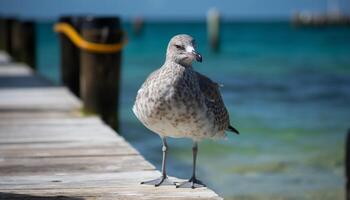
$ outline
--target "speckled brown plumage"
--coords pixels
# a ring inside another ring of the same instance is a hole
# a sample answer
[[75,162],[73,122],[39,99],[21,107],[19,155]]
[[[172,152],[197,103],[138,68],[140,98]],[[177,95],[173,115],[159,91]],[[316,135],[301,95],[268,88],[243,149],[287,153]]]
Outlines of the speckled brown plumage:
[[206,97],[205,99],[205,103],[208,109],[208,112],[212,112],[214,116],[214,126],[217,126],[219,131],[225,130],[228,128],[229,124],[229,117],[228,113],[221,96],[219,89],[219,84],[216,83],[211,80],[207,77],[197,72],[196,73],[201,92]]
[[219,85],[211,80],[207,77],[195,71],[192,67],[192,62],[194,57],[178,48],[179,45],[187,46],[194,46],[194,41],[186,36],[181,35],[172,39],[168,45],[166,61],[162,67],[150,74],[139,90],[136,99],[133,110],[138,119],[149,129],[164,137],[188,137],[197,141],[204,138],[224,137],[224,131],[228,129],[229,125],[229,116],[221,96],[219,89]]
[[162,149],[163,153],[162,170],[162,176],[156,179],[142,182],[140,184],[148,184],[156,186],[165,185],[175,185],[175,183],[168,178],[166,172],[166,160],[168,148],[166,137],[184,137],[191,138],[193,142],[192,150],[193,154],[193,167],[191,179],[175,186],[179,188],[192,188],[205,187],[205,184],[196,178],[196,161],[198,148],[197,144],[200,139],[207,138],[221,137],[225,136],[225,130],[229,130],[238,133],[236,129],[229,125],[229,117],[221,96],[219,89],[219,85],[211,80],[207,77],[193,70],[192,63],[195,60],[201,62],[203,57],[195,51],[195,43],[192,37],[188,35],[182,34],[173,37],[168,44],[165,62],[162,67],[150,74],[137,93],[136,99],[133,110],[138,119],[148,128],[154,132],[160,135],[163,145]]

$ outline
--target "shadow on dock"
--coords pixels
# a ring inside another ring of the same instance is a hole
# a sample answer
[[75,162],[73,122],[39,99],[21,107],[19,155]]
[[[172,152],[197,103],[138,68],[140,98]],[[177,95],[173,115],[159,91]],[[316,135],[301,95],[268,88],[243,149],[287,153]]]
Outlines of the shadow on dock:
[[21,75],[19,76],[13,76],[9,77],[5,76],[0,76],[0,88],[23,88],[42,87],[51,87],[56,86],[46,79],[42,77],[38,76],[29,76]]
[[[43,87],[52,87],[56,85],[54,84],[46,78],[38,74],[34,74],[32,69],[31,69],[27,67],[22,63],[13,63],[15,62],[2,63],[1,57],[6,57],[7,55],[5,56],[0,56],[0,89],[3,88],[22,88]],[[1,52],[0,55],[2,54]]]

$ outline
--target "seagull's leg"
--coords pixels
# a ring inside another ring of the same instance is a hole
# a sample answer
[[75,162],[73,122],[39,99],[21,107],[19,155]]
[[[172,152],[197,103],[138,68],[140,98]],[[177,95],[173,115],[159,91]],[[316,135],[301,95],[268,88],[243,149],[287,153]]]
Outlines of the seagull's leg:
[[166,174],[166,160],[168,148],[167,142],[165,137],[162,137],[163,146],[162,149],[163,154],[162,167],[162,175],[161,177],[154,180],[147,181],[143,182],[141,182],[141,184],[145,184],[152,185],[157,186],[155,187],[162,185],[175,185],[175,183],[168,178]]
[[201,182],[200,180],[196,179],[196,161],[198,149],[198,145],[196,141],[195,142],[194,140],[192,149],[193,153],[193,169],[192,176],[189,180],[182,183],[176,186],[178,188],[192,188],[192,189],[201,187],[205,187],[206,185]]

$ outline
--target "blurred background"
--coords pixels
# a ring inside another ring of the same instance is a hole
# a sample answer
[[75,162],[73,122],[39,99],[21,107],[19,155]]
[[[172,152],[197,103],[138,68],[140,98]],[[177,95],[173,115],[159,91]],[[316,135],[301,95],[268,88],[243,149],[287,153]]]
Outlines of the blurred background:
[[[53,32],[53,25],[61,15],[97,15],[120,16],[123,22],[123,29],[128,32],[129,43],[123,50],[119,117],[120,123],[120,133],[145,157],[159,168],[161,164],[161,141],[158,136],[145,128],[134,116],[131,109],[138,89],[149,74],[163,64],[167,44],[170,38],[176,34],[185,33],[192,35],[196,40],[198,48],[203,57],[203,63],[195,63],[194,68],[224,86],[221,91],[233,123],[242,135],[228,135],[227,140],[203,141],[199,147],[198,176],[211,188],[227,199],[325,199],[329,200],[344,199],[344,154],[346,133],[350,125],[350,28],[347,17],[350,13],[350,0],[224,0],[220,1],[208,0],[197,1],[177,0],[148,0],[140,1],[114,0],[64,0],[56,1],[34,0],[29,1],[13,0],[2,0],[0,4],[0,14],[6,16],[15,16],[36,21],[36,65],[40,74],[60,85],[60,54],[57,34]],[[192,160],[191,141],[184,139],[170,139],[170,153],[168,165],[169,175],[184,178],[190,177]],[[214,8],[220,15],[219,48],[214,52],[209,45],[206,20],[208,11]],[[135,23],[139,23],[140,28],[135,29]]]

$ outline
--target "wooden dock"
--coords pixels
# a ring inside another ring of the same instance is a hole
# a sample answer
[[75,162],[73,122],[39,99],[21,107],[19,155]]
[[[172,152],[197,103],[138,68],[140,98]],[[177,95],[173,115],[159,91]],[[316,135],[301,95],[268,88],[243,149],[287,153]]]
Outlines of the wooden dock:
[[93,116],[82,116],[79,111],[81,107],[81,101],[73,96],[66,88],[55,86],[50,82],[34,73],[26,66],[22,64],[9,62],[9,57],[0,52],[0,199],[41,199],[79,200],[102,199],[214,199],[223,199],[214,192],[208,188],[188,189],[177,189],[173,186],[167,186],[157,187],[139,184],[141,181],[159,177],[160,173],[154,166],[147,161],[126,141],[97,117]]

